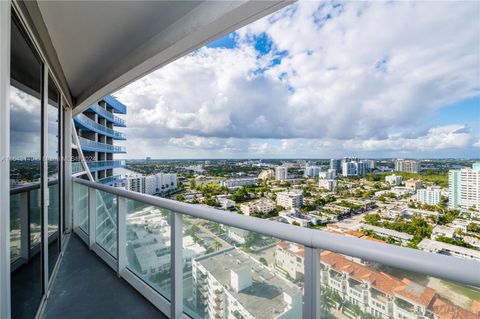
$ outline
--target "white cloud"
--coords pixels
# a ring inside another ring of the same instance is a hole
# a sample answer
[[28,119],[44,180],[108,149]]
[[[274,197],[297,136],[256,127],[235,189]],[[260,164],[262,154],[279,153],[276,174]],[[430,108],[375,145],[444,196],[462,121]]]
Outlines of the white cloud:
[[[470,132],[457,134],[452,131],[453,127],[444,126],[427,129],[428,133],[414,138],[406,138],[392,132],[413,131],[423,119],[440,108],[466,98],[479,95],[478,62],[479,33],[477,4],[465,2],[347,2],[340,4],[307,1],[298,3],[238,31],[238,47],[233,49],[203,48],[159,70],[118,92],[119,99],[129,106],[127,135],[147,139],[164,138],[169,146],[192,150],[192,155],[196,149],[218,150],[225,153],[274,154],[294,148],[298,151],[323,150],[328,147],[349,150],[403,150],[420,151],[470,147],[474,143]],[[265,32],[272,41],[274,49],[262,57],[253,47],[253,38]],[[281,139],[279,145],[266,145],[249,139]],[[287,52],[279,64],[272,65],[272,60],[279,57],[279,52]]]

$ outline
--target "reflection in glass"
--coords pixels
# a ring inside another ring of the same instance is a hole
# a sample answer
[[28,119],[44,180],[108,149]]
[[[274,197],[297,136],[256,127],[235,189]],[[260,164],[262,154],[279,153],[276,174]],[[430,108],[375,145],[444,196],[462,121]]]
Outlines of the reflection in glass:
[[[42,296],[41,255],[40,252],[41,234],[39,191],[39,183],[41,171],[41,101],[41,74],[42,64],[13,16],[11,30],[11,71],[10,106],[10,184],[13,205],[10,214],[15,217],[11,230],[11,236],[21,245],[13,248],[16,261],[11,264],[11,302],[12,318],[33,318],[36,312]],[[19,208],[22,206],[29,210],[24,212]],[[20,248],[21,260],[17,259]],[[23,200],[17,201],[17,196],[21,196]],[[26,226],[22,232],[22,225]],[[23,247],[21,243],[26,243]]]
[[10,196],[10,258],[12,263],[16,261],[21,258],[21,223],[21,204],[20,202],[21,198],[21,194],[15,194]]
[[170,291],[171,287],[170,282],[170,255],[171,247],[169,219],[171,215],[170,211],[147,205],[137,201],[131,200],[126,200],[126,243],[127,267],[154,289],[168,299],[170,298]]
[[115,258],[117,255],[117,199],[115,195],[108,193],[96,190],[95,230],[95,239],[97,244],[98,244]]

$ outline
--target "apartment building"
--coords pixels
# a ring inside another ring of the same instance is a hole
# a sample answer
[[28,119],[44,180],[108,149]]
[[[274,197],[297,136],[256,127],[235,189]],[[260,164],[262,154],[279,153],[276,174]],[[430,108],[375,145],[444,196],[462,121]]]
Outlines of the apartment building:
[[454,208],[471,209],[480,210],[480,162],[478,162],[473,164],[471,168],[464,168],[460,170],[453,170],[449,171],[449,207]]
[[275,204],[276,203],[271,200],[264,198],[262,198],[257,200],[245,203],[240,204],[240,209],[245,215],[249,216],[252,214],[260,213],[263,214],[267,214],[274,210],[276,206]]
[[309,166],[308,163],[305,167],[304,172],[304,177],[307,178],[313,178],[318,177],[320,172],[321,172],[321,167],[319,166]]
[[342,174],[344,177],[355,176],[364,176],[367,170],[367,164],[363,161],[358,160],[358,158],[351,157],[351,158],[347,157],[342,160]]
[[266,170],[262,170],[258,176],[258,179],[263,180],[265,180],[275,178],[275,171],[272,169],[268,169]]
[[230,319],[241,318],[249,319],[260,318],[285,319],[289,318],[293,319],[302,317],[302,292],[300,288],[279,276],[275,276],[272,270],[253,259],[239,249],[234,248],[229,250],[208,255],[195,259],[192,264],[192,273],[194,284],[193,296],[195,304],[202,308],[206,308],[206,318],[226,318]]
[[341,174],[342,172],[342,160],[340,159],[331,159],[330,162],[330,169],[335,170],[336,174]]
[[245,185],[249,185],[256,184],[257,180],[257,178],[240,178],[236,179],[230,179],[224,180],[220,182],[220,186],[230,188],[238,188]]
[[422,180],[418,180],[410,179],[406,181],[405,182],[405,188],[406,188],[414,192],[415,192],[419,189],[423,188],[423,184]]
[[331,180],[336,178],[336,170],[334,169],[328,169],[328,170],[324,172],[320,172],[318,175],[318,176],[320,179],[324,179]]
[[284,191],[286,192],[281,192],[277,193],[276,202],[277,206],[280,206],[288,210],[294,209],[295,208],[299,208],[303,206],[303,195],[301,192],[293,191]]
[[283,166],[279,166],[275,167],[275,179],[280,181],[287,180],[288,178],[288,168]]
[[403,180],[402,176],[397,175],[393,174],[385,177],[385,182],[393,185],[398,186],[402,184]]
[[461,171],[459,170],[450,170],[448,179],[449,183],[449,207],[453,209],[457,209],[461,207]]
[[418,202],[430,205],[436,205],[440,203],[441,197],[441,188],[437,186],[431,186],[433,187],[428,187],[425,189],[418,189],[416,195],[416,199]]
[[414,173],[418,173],[420,166],[419,161],[416,160],[398,159],[394,161],[395,169],[395,171],[402,172]]
[[317,187],[326,189],[330,191],[334,191],[335,190],[337,185],[337,181],[334,179],[319,179],[319,183]]
[[[389,319],[394,318],[402,319],[431,318],[440,319],[449,318],[453,315],[458,318],[471,319],[477,318],[477,313],[457,306],[440,297],[434,289],[418,284],[406,278],[400,279],[364,264],[357,259],[329,251],[322,251],[320,255],[321,273],[321,292],[333,291],[339,295],[343,303],[347,302],[351,305],[357,305],[362,312],[379,318]],[[278,242],[275,253],[275,269],[292,280],[298,280],[304,277],[304,247],[299,245],[283,242]]]
[[74,117],[75,133],[76,133],[79,145],[72,149],[72,157],[78,162],[74,162],[72,168],[72,173],[81,176],[87,177],[88,176],[80,173],[84,171],[81,162],[82,158],[80,154],[80,149],[91,174],[94,180],[107,185],[121,184],[125,179],[121,174],[114,174],[114,168],[125,167],[125,160],[114,160],[114,154],[126,153],[125,147],[115,145],[116,141],[126,140],[125,134],[115,129],[126,127],[125,120],[115,114],[125,115],[127,111],[127,107],[112,96],[109,95],[92,105],[82,113]]
[[137,192],[152,195],[162,193],[173,190],[177,188],[177,178],[176,174],[166,173],[156,173],[158,174],[145,176],[141,175],[135,175],[127,177],[125,185],[126,189]]

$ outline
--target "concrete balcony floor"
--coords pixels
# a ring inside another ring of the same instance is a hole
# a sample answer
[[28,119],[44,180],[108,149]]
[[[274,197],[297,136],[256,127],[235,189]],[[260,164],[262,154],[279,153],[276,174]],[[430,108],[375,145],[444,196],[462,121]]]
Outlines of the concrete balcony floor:
[[71,319],[84,318],[95,319],[150,318],[168,318],[136,291],[125,281],[117,276],[115,272],[88,248],[75,234],[71,235],[50,295],[47,302],[44,314],[46,319],[60,319],[67,318]]

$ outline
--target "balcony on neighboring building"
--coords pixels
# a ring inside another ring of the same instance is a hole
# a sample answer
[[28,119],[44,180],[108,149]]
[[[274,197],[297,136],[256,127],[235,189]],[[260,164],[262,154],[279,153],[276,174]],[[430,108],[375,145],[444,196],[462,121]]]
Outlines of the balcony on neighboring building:
[[108,111],[104,108],[97,104],[94,104],[88,109],[96,113],[103,118],[109,121],[115,126],[122,127],[126,127],[126,123],[125,120],[120,118],[121,117],[116,116],[111,112]]
[[81,137],[79,137],[79,139],[80,145],[83,151],[101,152],[112,153],[126,153],[126,147],[120,146],[104,143],[98,142]]
[[75,122],[82,130],[92,131],[111,138],[115,140],[126,140],[125,134],[114,130],[98,123],[88,117],[84,114],[80,114],[74,117]]

